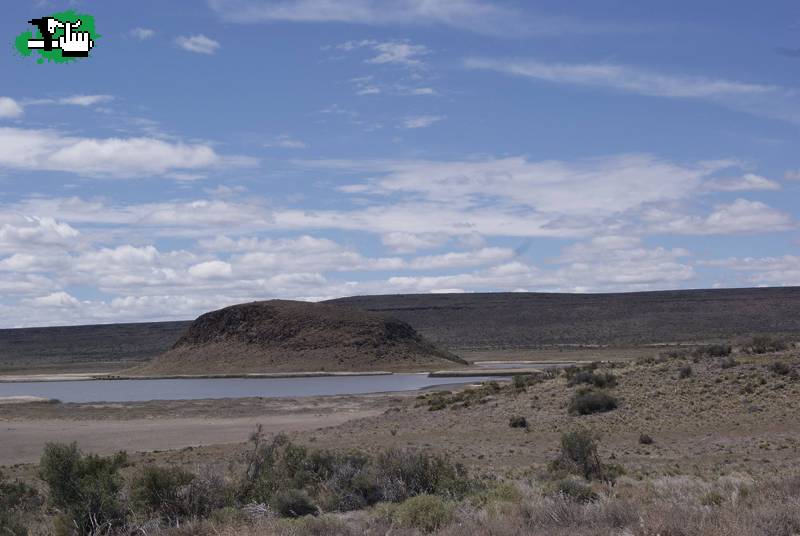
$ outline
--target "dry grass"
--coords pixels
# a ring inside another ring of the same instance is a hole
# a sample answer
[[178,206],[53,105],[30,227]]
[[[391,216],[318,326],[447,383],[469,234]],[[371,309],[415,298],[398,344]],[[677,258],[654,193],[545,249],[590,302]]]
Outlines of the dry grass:
[[[600,487],[598,501],[585,504],[552,494],[536,484],[517,484],[518,493],[494,498],[477,505],[469,500],[456,505],[451,521],[441,528],[427,533],[442,536],[702,536],[792,536],[800,532],[800,477],[757,482],[749,478],[733,476],[709,482],[690,477],[668,477],[642,482],[623,479],[614,487]],[[270,518],[190,524],[178,529],[164,529],[148,533],[159,536],[196,535],[244,536],[257,535],[296,536],[414,535],[425,534],[423,530],[405,527],[399,523],[395,512],[380,505],[373,509],[346,515],[333,515],[290,521]]]

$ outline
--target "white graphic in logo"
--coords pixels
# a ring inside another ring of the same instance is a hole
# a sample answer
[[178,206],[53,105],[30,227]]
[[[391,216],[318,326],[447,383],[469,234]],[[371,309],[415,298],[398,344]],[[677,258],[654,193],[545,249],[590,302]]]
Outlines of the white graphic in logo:
[[[42,36],[41,40],[28,40],[28,48],[33,49],[42,49],[46,51],[61,49],[63,57],[87,57],[94,44],[89,32],[73,31],[80,26],[82,21],[71,22],[67,21],[60,21],[51,17],[30,20],[29,23],[37,26]],[[64,29],[63,34],[55,41],[52,37],[58,29]]]

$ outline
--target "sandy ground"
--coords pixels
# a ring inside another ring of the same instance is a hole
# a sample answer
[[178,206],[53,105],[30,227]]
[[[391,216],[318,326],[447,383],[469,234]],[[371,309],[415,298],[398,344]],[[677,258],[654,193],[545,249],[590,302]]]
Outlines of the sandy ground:
[[186,447],[243,442],[259,423],[266,433],[308,431],[327,426],[335,426],[350,420],[375,415],[376,411],[355,411],[330,415],[315,414],[216,419],[199,418],[113,421],[82,421],[44,420],[0,424],[0,433],[3,439],[0,443],[0,464],[7,465],[36,462],[40,458],[42,450],[47,442],[77,442],[85,452],[108,454],[121,450],[148,451],[178,449]]
[[377,395],[299,398],[295,399],[238,399],[108,404],[57,404],[43,403],[11,404],[0,406],[0,466],[37,462],[46,442],[77,442],[84,451],[105,454],[121,450],[132,452],[162,451],[221,444],[242,443],[260,423],[268,434],[314,431],[325,427],[338,426],[351,420],[377,416],[399,400],[398,395]]

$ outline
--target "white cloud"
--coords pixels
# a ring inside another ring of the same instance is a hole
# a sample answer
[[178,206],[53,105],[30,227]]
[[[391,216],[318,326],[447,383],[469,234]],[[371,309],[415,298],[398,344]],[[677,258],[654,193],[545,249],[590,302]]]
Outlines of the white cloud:
[[21,116],[24,112],[23,107],[16,101],[8,97],[0,97],[0,119],[9,118],[16,118]]
[[84,106],[82,107],[92,106],[96,104],[110,102],[115,98],[110,95],[74,95],[69,97],[63,98],[58,101],[61,104],[67,105]]
[[96,176],[111,176],[128,177],[162,175],[170,172],[203,169],[221,165],[248,165],[253,163],[248,160],[239,160],[235,157],[223,157],[217,154],[211,146],[200,144],[189,144],[144,137],[136,138],[84,138],[72,136],[53,130],[37,130],[13,128],[0,128],[0,168],[27,170],[58,171]]
[[74,308],[80,305],[80,301],[64,291],[58,291],[44,296],[33,298],[26,301],[36,307],[59,308]]
[[737,199],[733,203],[717,205],[708,216],[685,215],[675,214],[669,210],[651,209],[645,213],[644,219],[650,222],[650,231],[657,232],[696,235],[731,234],[744,234],[763,233],[788,230],[795,228],[796,224],[791,215],[773,208],[761,202],[742,199]]
[[665,75],[625,66],[610,64],[576,64],[548,63],[531,60],[514,61],[474,58],[469,58],[465,63],[468,68],[493,70],[550,82],[607,87],[650,96],[700,98],[725,95],[771,94],[779,88],[773,86],[737,82],[699,77],[689,77]]
[[465,62],[466,68],[489,70],[546,82],[604,88],[647,96],[674,98],[704,99],[718,104],[750,113],[800,123],[800,101],[796,92],[776,86],[718,79],[705,77],[664,74],[628,66],[603,63],[587,63],[581,64],[549,63],[536,60],[519,60],[468,58]]
[[13,252],[38,246],[58,246],[67,247],[74,244],[75,239],[81,234],[67,223],[57,221],[51,217],[13,217],[10,222],[0,224],[0,252],[5,251]]
[[57,105],[70,106],[76,106],[87,107],[110,102],[114,100],[113,95],[97,94],[78,94],[60,98],[32,99],[24,101],[25,106]]
[[417,88],[414,88],[409,91],[410,94],[420,96],[434,96],[438,94],[437,91],[432,88],[428,87],[421,87]]
[[193,36],[180,36],[175,39],[176,44],[183,49],[191,52],[210,55],[215,53],[221,46],[219,42],[204,35],[200,34]]
[[502,36],[584,34],[615,32],[641,32],[643,28],[631,23],[623,24],[595,21],[585,22],[564,16],[550,16],[543,13],[523,14],[504,3],[481,0],[246,0],[207,0],[211,8],[226,21],[249,24],[277,21],[285,21],[299,23],[342,23],[376,25],[441,25],[475,32]]
[[800,257],[793,255],[783,255],[785,256],[755,258],[751,257],[738,258],[734,257],[724,259],[708,261],[701,261],[701,265],[749,273],[751,274],[748,279],[749,283],[756,285],[785,286],[800,286]]
[[201,279],[213,279],[226,278],[232,276],[232,269],[231,264],[223,261],[216,260],[214,261],[208,261],[191,266],[188,270],[189,275]]
[[[333,2],[329,0],[208,0],[210,6],[225,20],[241,23],[254,23],[274,21],[307,22],[332,22],[376,25],[399,24],[440,24],[484,33],[523,32],[524,28],[515,12],[492,3],[479,0],[340,0]],[[566,28],[571,24],[564,20],[562,26]],[[539,28],[546,29],[543,23]]]
[[[728,165],[721,163],[711,164],[679,165],[648,155],[624,155],[578,161],[531,161],[523,157],[466,161],[312,161],[303,163],[309,166],[362,171],[375,177],[359,193],[390,194],[415,194],[454,210],[459,208],[463,218],[472,219],[464,209],[485,205],[488,199],[496,210],[506,202],[509,210],[516,207],[520,220],[532,214],[520,207],[528,207],[544,218],[571,216],[601,217],[639,208],[646,204],[683,199],[694,194],[709,175]],[[562,219],[565,226],[570,224]]]
[[411,260],[408,264],[410,268],[424,270],[486,265],[509,261],[515,257],[515,253],[513,249],[496,247],[487,247],[475,251],[459,252],[452,252],[439,255],[422,256]]
[[448,234],[438,233],[421,233],[417,234],[405,232],[392,232],[382,235],[381,240],[384,245],[399,253],[412,253],[424,249],[432,249],[444,245],[449,239]]
[[435,115],[421,115],[419,116],[415,116],[405,119],[403,123],[404,128],[409,129],[427,128],[445,119],[445,116]]
[[265,147],[273,147],[287,149],[305,149],[310,146],[305,142],[288,135],[280,135],[274,140],[265,144]]
[[135,38],[141,40],[148,40],[155,36],[156,32],[152,29],[140,27],[138,27],[131,30],[130,35]]
[[349,41],[336,46],[337,49],[345,51],[351,51],[363,48],[367,48],[371,50],[376,54],[366,60],[367,63],[378,64],[396,64],[411,67],[416,67],[424,64],[422,58],[431,52],[426,46],[412,43],[405,41],[387,41],[383,42],[374,40],[363,40],[361,41]]
[[727,179],[712,179],[706,185],[712,190],[733,192],[738,191],[777,190],[781,190],[781,184],[777,182],[755,174],[750,173],[737,178]]

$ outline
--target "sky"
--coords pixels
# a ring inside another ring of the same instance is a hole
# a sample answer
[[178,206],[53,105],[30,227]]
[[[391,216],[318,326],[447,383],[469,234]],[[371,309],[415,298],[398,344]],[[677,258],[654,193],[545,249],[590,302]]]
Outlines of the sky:
[[[240,302],[276,298],[315,300],[366,294],[511,291],[587,292],[800,285],[800,76],[800,3],[784,0],[757,3],[741,0],[668,1],[310,0],[30,1],[3,6],[0,55],[0,328],[189,319],[204,312]],[[94,15],[98,37],[90,57],[67,64],[39,63],[13,49],[16,35],[33,28],[26,21],[67,9]]]

